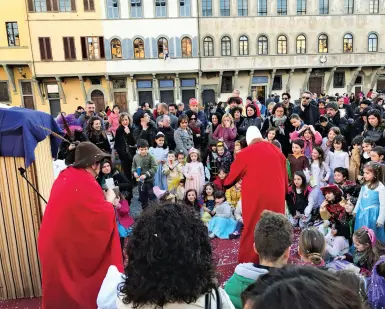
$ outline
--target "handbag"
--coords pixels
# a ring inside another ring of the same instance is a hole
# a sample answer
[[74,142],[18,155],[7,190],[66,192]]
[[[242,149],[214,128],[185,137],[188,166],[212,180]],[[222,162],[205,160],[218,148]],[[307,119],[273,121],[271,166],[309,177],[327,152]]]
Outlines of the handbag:
[[[216,300],[217,308],[215,309],[221,309],[222,307],[222,305],[220,295],[218,290],[215,286],[214,289],[214,291]],[[211,296],[213,291],[210,291],[212,292],[206,294],[205,297],[205,309],[211,309]]]

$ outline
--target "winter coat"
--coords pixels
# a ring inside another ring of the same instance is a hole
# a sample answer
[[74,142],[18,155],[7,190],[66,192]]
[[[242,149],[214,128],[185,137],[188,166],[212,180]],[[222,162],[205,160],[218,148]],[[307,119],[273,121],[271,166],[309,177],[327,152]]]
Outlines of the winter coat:
[[333,126],[334,125],[330,122],[328,122],[326,126],[323,126],[319,123],[321,122],[317,122],[314,127],[316,131],[317,131],[321,134],[322,138],[327,137],[328,133]]
[[130,208],[127,200],[123,200],[121,201],[120,202],[120,206],[116,207],[116,214],[118,222],[126,229],[132,226],[134,222],[134,220],[130,215]]
[[[73,163],[75,159],[75,149],[71,150],[71,151],[68,149],[70,145],[71,144],[65,141],[62,141],[59,147],[59,149],[57,157],[59,160],[65,160],[65,165],[69,165]],[[87,136],[82,132],[80,131],[75,130],[73,135],[71,138],[67,133],[64,137],[64,138],[70,141],[75,143],[78,142],[83,142],[88,140]]]
[[252,126],[256,126],[259,129],[261,129],[262,123],[261,119],[257,117],[246,117],[243,122],[238,129],[238,134],[241,135],[245,136],[247,131],[248,127]]
[[175,130],[171,127],[161,127],[163,128],[158,128],[158,131],[163,133],[165,135],[165,139],[169,148],[169,150],[175,150],[176,146],[174,138],[174,134]]
[[293,131],[295,132],[290,133],[290,138],[293,142],[293,140],[300,139],[304,141],[304,149],[310,148],[310,153],[311,153],[313,149],[313,147],[318,146],[322,144],[322,138],[321,134],[317,131],[315,131],[314,136],[314,143],[311,139],[310,141],[305,139],[303,135],[299,136],[299,135],[298,131]]
[[334,117],[329,119],[333,126],[339,127],[342,135],[346,136],[346,135],[348,131],[348,122],[346,118],[341,116],[339,111],[338,110]]
[[109,174],[105,175],[100,170],[100,172],[97,178],[97,181],[103,189],[106,189],[105,181],[109,178],[113,178],[115,187],[119,187],[120,192],[128,191],[132,190],[132,185],[130,182],[122,172],[121,174],[118,170],[114,170]]
[[304,111],[302,110],[300,105],[295,107],[293,110],[293,113],[298,114],[305,124],[310,125],[315,125],[318,120],[320,115],[318,107],[311,104],[309,104],[309,105],[305,107]]
[[375,128],[371,127],[370,129],[367,128],[367,124],[363,135],[364,137],[368,137],[372,139],[378,147],[379,146],[385,147],[385,121],[383,121],[380,125]]
[[230,167],[233,160],[232,161],[232,156],[230,152],[226,149],[223,155],[221,156],[218,155],[216,159],[216,167],[218,171],[221,168],[223,168],[227,174],[230,170]]
[[222,138],[229,151],[232,152],[234,149],[234,145],[237,134],[237,130],[236,127],[230,128],[225,128],[220,124],[215,131],[213,135],[214,140],[215,139],[219,139]]
[[[81,125],[82,126],[84,131],[86,130],[88,121],[91,117],[90,115],[89,117],[86,113],[82,113],[79,117],[79,121]],[[105,128],[104,124],[104,120],[101,117],[100,118],[98,113],[94,113],[92,116],[95,116],[99,118],[101,122],[101,128],[103,129]]]
[[243,307],[241,297],[242,292],[250,285],[256,281],[259,277],[269,272],[264,268],[259,268],[255,267],[253,263],[243,263],[236,266],[234,274],[230,278],[225,285],[224,289],[229,296],[231,301],[236,309],[242,309]]
[[215,129],[219,126],[217,125],[214,129],[214,125],[210,122],[207,127],[206,131],[208,132],[207,135],[208,141],[208,145],[211,145],[211,143],[216,142],[217,142],[217,140],[213,138],[213,134],[215,131]]
[[145,130],[144,131],[141,125],[137,128],[135,129],[133,134],[136,141],[140,140],[138,139],[143,139],[148,141],[150,148],[154,142],[157,131],[154,122],[150,121],[152,122],[148,123],[148,128]]
[[135,141],[134,137],[132,133],[133,128],[128,128],[131,130],[130,131],[127,135],[124,130],[124,126],[120,125],[116,131],[116,135],[115,139],[114,148],[118,153],[119,157],[121,161],[132,161],[132,155],[130,151],[130,147],[128,146],[133,146],[135,145]]
[[133,159],[132,169],[132,173],[137,172],[137,168],[141,166],[141,175],[146,175],[144,182],[151,182],[152,184],[158,166],[156,162],[154,157],[152,155],[148,154],[145,156],[141,156],[140,154],[136,154]]
[[112,132],[114,136],[116,135],[116,131],[118,128],[120,124],[119,123],[119,118],[120,118],[119,114],[112,113],[108,116],[108,120],[110,127],[109,125],[108,131]]
[[88,134],[88,137],[89,141],[96,145],[98,148],[104,151],[109,154],[111,154],[111,146],[107,137],[105,134],[106,133],[100,133],[99,135],[93,134]]
[[188,152],[194,145],[193,138],[193,134],[191,130],[192,129],[187,128],[187,130],[181,129],[183,128],[178,128],[174,133],[174,138],[176,146],[175,150],[178,154],[179,151],[183,151],[184,155],[188,157]]
[[[309,208],[310,203],[309,198],[311,191],[312,193],[312,189],[309,185],[303,193],[304,197],[306,201],[305,205],[296,205],[297,199],[297,194],[291,185],[288,189],[288,192],[286,196],[286,200],[289,211],[292,216],[296,215],[296,211],[298,211],[303,214],[308,215],[310,214],[313,207],[311,204]],[[297,206],[300,206],[304,208],[302,209],[298,209]]]
[[349,180],[356,182],[357,178],[360,173],[360,165],[361,161],[360,150],[358,149],[353,149],[351,153],[351,155],[349,165]]

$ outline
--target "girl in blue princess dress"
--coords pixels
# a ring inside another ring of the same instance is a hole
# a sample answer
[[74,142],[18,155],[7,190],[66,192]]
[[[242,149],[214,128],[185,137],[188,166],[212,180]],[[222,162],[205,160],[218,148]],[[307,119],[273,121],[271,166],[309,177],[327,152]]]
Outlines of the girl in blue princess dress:
[[369,162],[364,167],[364,176],[365,184],[361,189],[357,203],[354,212],[356,214],[355,231],[361,227],[366,226],[374,231],[376,238],[385,243],[385,230],[384,226],[385,218],[385,186],[380,181],[382,178],[382,170],[380,164],[373,162]]
[[158,132],[155,137],[154,146],[149,149],[149,153],[155,158],[156,162],[158,165],[157,171],[154,177],[154,186],[158,186],[161,190],[168,190],[167,177],[163,172],[163,166],[167,160],[167,158],[169,150],[165,143],[165,136],[162,132]]
[[232,212],[232,208],[228,202],[226,202],[225,193],[220,190],[214,193],[215,201],[215,206],[212,212],[213,218],[210,220],[208,228],[209,232],[209,237],[212,238],[217,237],[221,239],[229,239],[229,235],[232,234],[235,230],[237,223],[233,217]]

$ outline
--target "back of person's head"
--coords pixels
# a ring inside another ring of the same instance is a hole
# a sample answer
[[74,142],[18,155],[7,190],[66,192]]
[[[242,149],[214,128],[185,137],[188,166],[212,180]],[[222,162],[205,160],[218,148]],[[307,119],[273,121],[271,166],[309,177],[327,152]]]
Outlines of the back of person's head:
[[314,265],[318,266],[323,264],[323,256],[325,252],[326,245],[325,238],[321,232],[314,228],[305,228],[301,233],[298,244],[299,246],[298,250],[300,255],[309,260]]
[[158,308],[171,303],[193,303],[201,296],[211,291],[215,286],[215,272],[212,257],[212,251],[207,228],[192,208],[182,204],[163,204],[149,206],[136,221],[126,250],[128,258],[128,262],[125,270],[126,280],[120,287],[123,303],[136,308],[147,305],[153,305]]
[[366,303],[367,300],[366,287],[365,279],[361,276],[351,271],[344,270],[340,270],[340,271],[335,272],[335,274],[342,284],[346,287],[350,289],[355,293],[359,295],[360,298],[363,303]]
[[242,300],[245,308],[252,309],[309,309],[313,308],[322,309],[365,309],[359,296],[349,288],[344,286],[332,273],[313,267],[304,267],[284,266],[286,267],[276,269],[259,277],[257,281],[249,286],[242,294]]
[[292,226],[289,221],[284,215],[266,210],[261,214],[261,217],[255,228],[254,235],[254,246],[262,261],[275,262],[278,260],[287,252],[291,245],[293,240]]

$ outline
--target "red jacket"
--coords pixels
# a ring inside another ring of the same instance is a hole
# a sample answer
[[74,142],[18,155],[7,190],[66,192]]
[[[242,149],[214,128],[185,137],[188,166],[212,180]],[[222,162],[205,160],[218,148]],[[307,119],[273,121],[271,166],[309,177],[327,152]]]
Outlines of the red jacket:
[[265,141],[256,141],[238,153],[236,158],[231,167],[230,172],[225,181],[225,187],[229,188],[242,178],[242,215],[244,223],[244,230],[242,233],[238,259],[238,263],[257,262],[258,258],[253,249],[254,239],[254,230],[262,212],[266,209],[283,214],[285,213],[285,198],[288,186],[288,179],[286,167],[286,160],[284,156],[276,146]]
[[38,249],[42,271],[43,309],[95,309],[98,292],[110,265],[115,265],[122,272],[122,255],[114,209],[111,203],[106,202],[101,188],[92,175],[85,170],[70,167],[60,173],[52,188],[51,193],[42,222],[38,240]]

